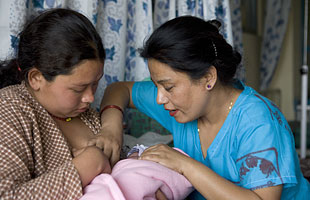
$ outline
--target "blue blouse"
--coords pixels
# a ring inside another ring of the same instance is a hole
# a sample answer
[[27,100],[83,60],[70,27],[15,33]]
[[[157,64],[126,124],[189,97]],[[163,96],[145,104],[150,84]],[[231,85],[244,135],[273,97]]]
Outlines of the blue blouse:
[[[298,157],[295,149],[294,138],[291,130],[285,118],[278,108],[270,101],[248,86],[241,85],[243,90],[234,105],[217,135],[207,151],[207,158],[203,157],[200,140],[197,129],[197,120],[186,123],[179,123],[165,110],[163,106],[156,103],[157,89],[155,85],[149,81],[135,83],[132,90],[132,96],[133,102],[137,109],[156,120],[172,133],[174,141],[174,146],[181,149],[194,159],[202,163],[221,176],[239,186],[253,190],[283,184],[282,196],[281,199],[310,199],[310,184],[303,176],[300,169]],[[204,199],[197,190],[191,194],[191,199]]]

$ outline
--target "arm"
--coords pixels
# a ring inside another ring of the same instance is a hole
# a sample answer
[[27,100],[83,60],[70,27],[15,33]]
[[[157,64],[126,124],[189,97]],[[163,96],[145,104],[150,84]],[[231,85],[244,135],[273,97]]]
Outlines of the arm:
[[210,199],[280,199],[282,189],[282,185],[266,188],[258,189],[253,191],[240,187],[225,179],[220,176],[214,172],[209,168],[201,163],[189,157],[185,156],[169,147],[165,145],[155,145],[146,150],[141,156],[141,159],[151,160],[157,162],[182,174],[189,180],[192,184],[205,198]]
[[[121,147],[122,147],[123,120],[123,116],[121,112],[117,109],[110,108],[101,113],[101,121],[102,127],[101,132],[97,134],[95,138],[89,142],[89,145],[95,145],[103,150],[109,159],[112,166],[119,160]],[[134,108],[131,97],[131,90],[134,83],[132,82],[117,82],[108,86],[105,91],[101,104],[101,110],[107,105],[115,105],[119,107],[124,111],[127,107]]]
[[[0,173],[0,199],[48,199],[52,198],[63,199],[75,199],[82,195],[82,188],[78,173],[71,161],[68,161],[57,167],[44,173],[34,179],[35,173],[34,171],[42,171],[42,170],[34,168],[35,166],[31,159],[30,149],[23,146],[20,143],[8,146],[2,143],[4,139],[3,137],[0,146],[1,151],[0,156],[0,164],[1,168]],[[23,154],[13,151],[19,147],[19,152],[22,152]]]
[[[58,166],[56,161],[52,167],[52,168],[42,165],[42,158],[40,158],[40,152],[27,145],[27,142],[21,138],[13,136],[18,136],[18,132],[11,131],[10,136],[5,134],[5,132],[1,132],[3,137],[0,141],[0,147],[1,151],[0,158],[0,164],[1,168],[0,175],[0,197],[11,199],[44,199],[44,197],[48,198],[67,199],[75,199],[81,195],[82,195],[82,187],[86,186],[97,175],[101,173],[110,173],[111,169],[108,160],[100,149],[94,146],[85,148],[85,150],[75,157],[72,161],[68,160],[60,163],[64,163]],[[46,157],[43,162],[49,162],[53,157]],[[60,196],[53,197],[48,194],[57,194]],[[35,145],[35,149],[42,147],[41,145]],[[15,129],[11,127],[13,131]]]
[[[37,125],[28,121],[29,117],[24,114],[12,106],[15,112],[0,112],[0,152],[0,199],[48,199],[52,198],[61,199],[76,199],[82,195],[82,186],[86,185],[94,177],[106,168],[108,161],[104,159],[102,151],[95,147],[90,147],[78,156],[72,160],[66,141],[62,139],[60,132],[40,132]],[[4,111],[7,106],[0,104]]]
[[253,191],[248,189],[246,189],[236,185],[229,181],[223,178],[201,163],[193,159],[189,158],[190,160],[184,162],[182,165],[181,173],[185,174],[184,175],[202,195],[208,199],[269,199],[281,199],[282,185],[259,189]]

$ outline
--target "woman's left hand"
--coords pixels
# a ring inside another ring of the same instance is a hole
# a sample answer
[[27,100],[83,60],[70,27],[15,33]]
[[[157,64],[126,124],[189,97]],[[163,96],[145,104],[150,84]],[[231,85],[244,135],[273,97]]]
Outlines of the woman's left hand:
[[146,160],[148,160],[156,162],[181,174],[183,174],[182,166],[183,166],[182,162],[186,162],[189,157],[174,149],[164,144],[160,144],[149,147],[142,154],[139,159]]

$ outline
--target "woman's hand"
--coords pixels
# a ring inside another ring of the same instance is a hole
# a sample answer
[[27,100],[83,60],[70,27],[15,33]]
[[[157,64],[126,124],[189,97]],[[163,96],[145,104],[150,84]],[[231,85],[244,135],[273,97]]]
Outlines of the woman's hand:
[[183,175],[182,165],[183,166],[184,166],[182,163],[186,162],[189,157],[172,148],[167,145],[163,144],[159,144],[150,147],[145,150],[142,154],[139,159],[148,160],[156,162],[177,172]]
[[101,129],[101,132],[96,135],[91,139],[89,140],[87,145],[90,146],[95,146],[102,150],[104,153],[108,158],[111,164],[111,166],[114,166],[116,162],[120,159],[120,155],[122,144],[122,134],[115,134],[114,132],[107,130]]

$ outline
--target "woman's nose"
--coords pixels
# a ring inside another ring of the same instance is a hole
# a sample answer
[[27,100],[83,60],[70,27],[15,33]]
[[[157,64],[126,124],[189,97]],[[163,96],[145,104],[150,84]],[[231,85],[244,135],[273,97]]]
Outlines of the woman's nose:
[[82,102],[85,103],[92,103],[94,100],[94,93],[92,88],[88,88],[85,92],[82,98]]
[[164,92],[162,92],[159,88],[158,91],[157,98],[156,99],[157,103],[161,105],[161,104],[165,104],[168,103],[168,99],[165,95]]

